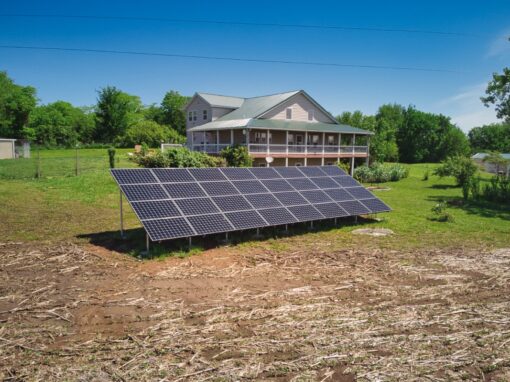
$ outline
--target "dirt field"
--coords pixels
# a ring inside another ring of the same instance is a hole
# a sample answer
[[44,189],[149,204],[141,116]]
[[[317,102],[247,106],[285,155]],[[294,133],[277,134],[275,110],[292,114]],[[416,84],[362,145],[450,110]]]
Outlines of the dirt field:
[[327,244],[313,253],[297,250],[283,253],[257,248],[248,253],[235,247],[211,250],[190,258],[143,262],[96,247],[79,247],[71,244],[56,246],[14,243],[0,244],[0,376],[7,381],[39,380],[120,381],[134,380],[227,381],[241,380],[300,381],[445,381],[510,381],[510,250],[482,251],[455,249],[407,253],[375,250],[328,250]]

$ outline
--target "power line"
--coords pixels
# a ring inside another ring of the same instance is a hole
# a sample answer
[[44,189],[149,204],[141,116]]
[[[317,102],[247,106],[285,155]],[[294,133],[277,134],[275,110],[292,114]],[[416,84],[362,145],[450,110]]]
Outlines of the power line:
[[75,48],[58,47],[36,46],[1,45],[0,49],[40,50],[47,51],[81,52],[90,53],[113,54],[147,56],[167,57],[191,59],[214,60],[240,62],[249,62],[275,64],[302,65],[313,66],[354,68],[375,69],[380,69],[400,71],[413,71],[432,72],[455,73],[467,73],[461,71],[446,69],[414,67],[378,65],[349,64],[328,62],[298,61],[288,60],[264,59],[259,59],[232,57],[211,56],[150,52],[97,49]]
[[469,37],[483,37],[488,35],[460,32],[454,32],[434,30],[403,28],[379,27],[362,27],[339,25],[298,24],[272,23],[248,22],[217,20],[191,19],[148,17],[120,16],[107,16],[59,14],[0,14],[0,17],[35,18],[60,18],[79,19],[102,20],[142,21],[180,23],[210,24],[225,25],[253,26],[288,28],[319,29],[332,30],[357,31],[384,32],[393,33],[425,34],[446,36]]

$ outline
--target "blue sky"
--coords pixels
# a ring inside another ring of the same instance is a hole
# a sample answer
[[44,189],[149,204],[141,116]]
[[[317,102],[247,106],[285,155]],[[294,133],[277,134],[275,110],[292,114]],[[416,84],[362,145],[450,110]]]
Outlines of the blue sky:
[[261,1],[250,2],[234,1],[195,2],[151,1],[94,1],[21,1],[3,2],[0,13],[152,17],[287,24],[307,24],[430,30],[467,33],[471,36],[255,26],[177,22],[0,17],[0,45],[23,45],[143,51],[198,55],[370,65],[418,67],[453,70],[455,73],[410,71],[197,60],[193,59],[65,52],[0,49],[0,70],[6,70],[17,83],[36,86],[40,102],[47,103],[62,99],[77,105],[95,104],[98,88],[113,84],[126,92],[139,95],[145,104],[159,103],[167,90],[174,89],[188,96],[197,91],[249,97],[303,88],[333,114],[355,110],[373,114],[382,103],[414,104],[418,109],[449,115],[463,130],[496,120],[494,110],[484,108],[479,99],[492,73],[510,65],[510,42],[505,41],[505,35],[510,35],[510,1],[391,1],[317,1],[313,2]]

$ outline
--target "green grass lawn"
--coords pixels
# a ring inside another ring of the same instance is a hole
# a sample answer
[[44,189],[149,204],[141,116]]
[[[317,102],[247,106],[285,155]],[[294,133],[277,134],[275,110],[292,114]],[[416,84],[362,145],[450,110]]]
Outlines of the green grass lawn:
[[[363,226],[389,228],[395,232],[395,236],[375,239],[350,235],[350,231],[356,227],[351,219],[341,220],[337,229],[328,222],[319,225],[323,228],[309,233],[304,225],[294,228],[296,235],[279,240],[271,239],[259,242],[246,239],[240,246],[263,245],[280,247],[285,250],[301,243],[322,240],[331,242],[332,247],[372,244],[381,247],[400,249],[427,246],[437,247],[452,246],[510,246],[510,209],[488,204],[461,203],[461,190],[455,186],[452,178],[440,179],[432,175],[426,182],[422,180],[424,172],[433,169],[435,165],[410,165],[410,177],[401,181],[380,185],[390,187],[389,191],[377,191],[376,195],[392,207],[394,211],[378,215],[383,221],[363,221]],[[125,227],[131,231],[131,241],[119,242],[119,191],[108,171],[102,164],[96,164],[97,169],[77,176],[53,176],[36,179],[0,179],[0,241],[88,241],[112,244],[113,248],[121,242],[126,253],[143,248],[144,236],[137,219],[125,202]],[[455,220],[450,224],[430,220],[432,207],[441,199],[457,201],[449,210]],[[105,149],[83,153],[83,157],[95,158],[99,161],[107,160]],[[60,150],[57,154],[66,159],[73,150]],[[6,165],[0,160],[0,170],[16,164]],[[133,166],[132,162],[122,159],[122,164]],[[267,235],[272,235],[273,229],[267,229]],[[203,241],[196,239],[197,245],[203,245]],[[233,236],[249,238],[248,234],[240,235]]]

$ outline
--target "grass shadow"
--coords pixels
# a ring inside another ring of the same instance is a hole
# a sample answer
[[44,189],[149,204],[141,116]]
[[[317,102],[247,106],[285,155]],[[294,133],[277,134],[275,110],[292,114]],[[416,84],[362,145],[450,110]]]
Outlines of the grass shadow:
[[169,240],[158,242],[150,242],[150,249],[147,255],[146,250],[146,237],[144,228],[129,229],[124,231],[124,237],[121,237],[119,230],[82,234],[76,236],[81,239],[87,239],[91,244],[134,257],[148,259],[171,257],[186,257],[206,250],[228,245],[237,245],[253,241],[260,241],[285,237],[295,237],[314,232],[327,232],[341,227],[345,227],[377,223],[378,221],[370,216],[366,217],[359,216],[356,222],[355,217],[338,218],[336,226],[333,219],[313,221],[313,229],[310,223],[299,223],[289,224],[287,231],[284,226],[275,226],[260,228],[258,237],[255,229],[229,232],[229,239],[225,240],[226,234],[214,234],[203,236],[192,237],[192,245],[190,249],[188,238]]
[[499,204],[483,201],[472,201],[474,200],[464,201],[461,197],[443,196],[430,196],[426,199],[435,202],[445,201],[450,208],[461,209],[470,214],[476,215],[488,218],[498,218],[504,220],[510,220],[510,207],[504,207]]
[[460,187],[456,185],[446,184],[434,184],[430,186],[427,188],[435,189],[439,189],[444,190],[458,188],[460,189]]

